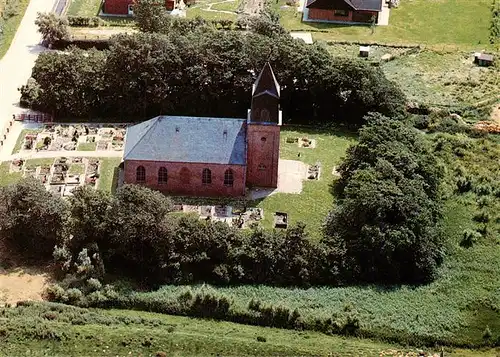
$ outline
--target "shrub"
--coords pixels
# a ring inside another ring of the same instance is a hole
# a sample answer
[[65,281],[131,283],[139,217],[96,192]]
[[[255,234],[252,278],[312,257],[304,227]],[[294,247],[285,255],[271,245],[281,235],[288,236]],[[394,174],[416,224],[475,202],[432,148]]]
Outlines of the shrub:
[[460,246],[461,246],[465,248],[469,248],[471,247],[481,239],[481,234],[476,231],[475,231],[467,229],[463,232],[461,243],[460,241]]
[[489,213],[485,211],[482,211],[474,215],[473,219],[477,222],[482,223],[488,223],[490,219]]
[[50,46],[60,41],[66,40],[69,38],[68,23],[67,19],[61,17],[52,12],[50,13],[38,13],[35,23],[38,27],[38,31],[40,32],[45,43]]
[[489,327],[490,326],[486,326],[486,327],[483,333],[483,339],[490,339],[492,337],[492,333]]
[[472,188],[473,186],[472,179],[469,177],[460,176],[457,180],[457,188],[458,192],[462,193],[469,192]]
[[66,291],[66,295],[68,300],[68,302],[77,304],[82,300],[83,296],[83,295],[82,291],[76,288],[71,288]]
[[258,342],[266,342],[267,340],[265,337],[261,336],[257,336],[256,339]]
[[104,25],[104,21],[101,18],[97,17],[74,16],[73,16],[68,16],[67,21],[68,19],[68,25],[72,27],[98,27]]
[[2,12],[2,18],[6,20],[17,15],[19,15],[20,11],[19,0],[6,0],[4,8]]

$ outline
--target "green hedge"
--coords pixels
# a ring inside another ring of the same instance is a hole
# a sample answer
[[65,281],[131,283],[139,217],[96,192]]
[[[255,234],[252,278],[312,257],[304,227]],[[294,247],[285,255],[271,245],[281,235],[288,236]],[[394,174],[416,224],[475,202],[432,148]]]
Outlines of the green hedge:
[[105,25],[105,21],[98,17],[73,16],[68,16],[68,18],[69,26],[74,27],[97,27]]

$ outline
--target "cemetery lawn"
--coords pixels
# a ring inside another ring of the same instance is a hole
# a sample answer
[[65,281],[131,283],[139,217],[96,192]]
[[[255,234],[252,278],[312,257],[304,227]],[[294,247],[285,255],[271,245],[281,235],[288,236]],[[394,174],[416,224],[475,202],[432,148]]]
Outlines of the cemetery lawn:
[[[8,50],[19,26],[27,7],[29,3],[29,0],[11,0],[17,3],[17,14],[11,17],[6,20],[0,18],[0,58],[1,60]],[[5,3],[4,1],[0,1],[0,13]]]
[[112,193],[116,192],[116,188],[118,181],[118,167],[121,162],[121,158],[99,158],[100,163],[98,184],[97,187],[100,190],[106,191]]
[[70,0],[70,4],[67,13],[68,16],[80,16],[93,17],[98,15],[100,10],[102,1],[100,0]]
[[22,173],[9,173],[10,166],[11,162],[9,161],[7,162],[1,162],[0,165],[0,186],[5,186],[16,183],[18,181],[22,178]]
[[[163,352],[168,356],[279,356],[375,356],[382,355],[394,357],[407,354],[411,349],[363,339],[332,336],[314,332],[303,332],[243,325],[234,323],[213,321],[125,310],[88,310],[75,308],[58,304],[35,303],[31,306],[15,308],[0,308],[1,312],[10,317],[0,321],[0,329],[6,331],[2,340],[2,351],[0,355],[19,356],[23,355],[38,356],[129,356],[153,356]],[[493,355],[493,351],[447,350],[446,357],[484,357]],[[41,316],[50,316],[54,318],[43,320],[43,325],[38,322]],[[37,333],[28,333],[33,327],[37,325]]]
[[[264,209],[263,227],[268,228],[273,228],[274,222],[274,212],[287,212],[289,221],[292,225],[300,221],[306,223],[306,229],[313,239],[319,239],[321,235],[321,226],[327,214],[333,205],[334,199],[330,191],[334,178],[332,174],[333,167],[339,165],[347,148],[356,143],[356,135],[337,131],[330,132],[305,128],[281,127],[280,158],[290,160],[298,160],[310,165],[321,163],[320,179],[316,181],[304,180],[302,194],[294,194],[276,193],[260,201],[255,202],[256,206]],[[316,140],[316,148],[299,148],[297,143],[287,143],[286,138],[306,138]]]
[[71,164],[68,170],[68,174],[73,175],[81,175],[85,173],[85,165],[83,164],[78,163],[76,164]]
[[78,144],[77,149],[77,151],[95,151],[97,146],[97,143],[95,142],[91,142],[89,143],[82,143]]
[[286,0],[279,0],[275,7],[280,11],[282,24],[289,30],[312,31],[314,40],[331,40],[366,41],[381,43],[408,44],[448,44],[454,46],[468,46],[478,45],[481,49],[489,43],[489,28],[491,16],[491,0],[445,0],[435,1],[423,0],[401,1],[399,7],[391,9],[388,26],[376,26],[373,33],[370,26],[355,26],[334,24],[306,23],[301,21],[301,13],[296,12],[296,8],[279,9],[286,4]]

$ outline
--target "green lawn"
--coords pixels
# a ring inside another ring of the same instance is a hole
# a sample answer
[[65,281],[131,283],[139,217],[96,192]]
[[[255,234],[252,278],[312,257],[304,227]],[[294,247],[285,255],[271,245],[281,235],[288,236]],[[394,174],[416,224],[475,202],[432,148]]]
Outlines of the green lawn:
[[78,144],[77,149],[77,151],[95,151],[97,146],[97,143],[95,142],[91,142],[89,143],[82,143]]
[[237,15],[235,14],[231,14],[218,12],[214,12],[206,11],[199,7],[195,7],[191,6],[191,7],[187,9],[186,16],[188,18],[195,18],[199,16],[207,20],[231,20],[235,21],[237,19]]
[[17,14],[6,20],[0,18],[0,60],[6,54],[15,35],[18,27],[23,17],[27,7],[29,3],[29,0],[16,0],[19,4],[17,9]]
[[[264,227],[272,228],[274,224],[273,212],[282,211],[289,213],[289,223],[294,224],[301,221],[307,224],[307,230],[315,239],[320,237],[321,225],[326,215],[333,205],[333,197],[329,192],[334,177],[332,173],[333,167],[339,164],[347,149],[351,144],[355,144],[355,136],[351,134],[302,129],[297,131],[282,126],[280,146],[280,159],[299,160],[310,165],[321,162],[321,175],[319,181],[303,181],[303,190],[301,194],[291,194],[277,193],[269,196],[256,205],[264,209]],[[299,148],[297,143],[287,143],[286,138],[302,138],[304,137],[316,140],[316,148]]]
[[90,17],[97,16],[99,12],[101,5],[101,0],[70,0],[70,4],[67,13],[68,16],[85,16]]
[[230,2],[216,3],[214,3],[211,8],[214,10],[230,11],[235,12],[239,10],[241,8],[242,2],[238,0],[234,0]]
[[0,163],[0,186],[6,186],[15,183],[21,179],[22,177],[22,173],[9,173],[10,164],[10,160],[9,162],[4,162]]
[[[344,338],[311,332],[292,331],[243,325],[226,322],[207,321],[203,320],[141,312],[91,309],[79,309],[57,304],[37,303],[31,306],[14,308],[0,308],[0,313],[7,318],[0,319],[0,331],[3,331],[1,356],[44,356],[160,356],[162,351],[167,356],[336,356],[366,357],[382,355],[395,357],[407,355],[412,349],[356,338]],[[446,356],[455,357],[494,356],[494,351],[483,351],[447,350]]]
[[37,159],[27,160],[25,163],[25,167],[28,168],[34,168],[40,166],[50,166],[54,163],[55,159],[53,158],[46,158],[42,159]]
[[107,191],[113,193],[115,192],[117,184],[118,176],[118,166],[121,162],[121,158],[100,158],[100,167],[99,171],[100,175],[97,188],[101,190]]
[[[488,44],[489,28],[491,16],[490,8],[491,0],[479,0],[475,1],[465,0],[413,0],[411,1],[401,1],[399,8],[391,9],[389,21],[389,26],[377,26],[373,34],[369,26],[357,26],[311,23],[301,23],[301,14],[297,14],[294,8],[280,10],[282,17],[281,21],[286,28],[290,30],[319,31],[312,34],[315,40],[329,40],[372,41],[382,43],[394,43],[441,44],[477,46],[481,48]],[[285,5],[285,0],[280,0],[276,7]]]
[[81,175],[85,173],[85,165],[83,164],[71,164],[68,171],[68,174],[77,175]]

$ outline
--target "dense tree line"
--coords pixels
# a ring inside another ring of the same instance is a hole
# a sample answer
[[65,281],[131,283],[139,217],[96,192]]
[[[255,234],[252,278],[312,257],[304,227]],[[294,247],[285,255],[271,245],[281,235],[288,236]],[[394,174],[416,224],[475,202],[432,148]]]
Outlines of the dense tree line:
[[347,270],[352,273],[352,279],[373,282],[424,282],[432,279],[443,256],[444,237],[440,235],[439,222],[441,215],[439,196],[439,186],[443,173],[421,133],[397,120],[391,120],[379,115],[371,116],[367,125],[360,130],[359,143],[348,150],[346,158],[339,169],[341,176],[335,186],[342,200],[329,214],[325,227],[326,238],[345,249],[345,263]]
[[403,111],[405,99],[399,88],[385,78],[381,70],[359,60],[334,58],[320,45],[308,45],[292,38],[286,33],[274,32],[272,21],[262,21],[254,25],[256,32],[230,31],[218,31],[208,26],[192,28],[171,28],[168,34],[149,33],[123,34],[112,38],[109,51],[86,51],[74,49],[64,53],[47,52],[40,55],[32,72],[32,79],[21,89],[23,105],[51,113],[57,117],[100,118],[111,117],[121,121],[144,119],[161,114],[236,117],[245,117],[250,104],[252,85],[264,63],[269,60],[283,89],[281,104],[285,117],[293,122],[324,123],[335,123],[359,126],[368,112],[378,112],[391,116]]

